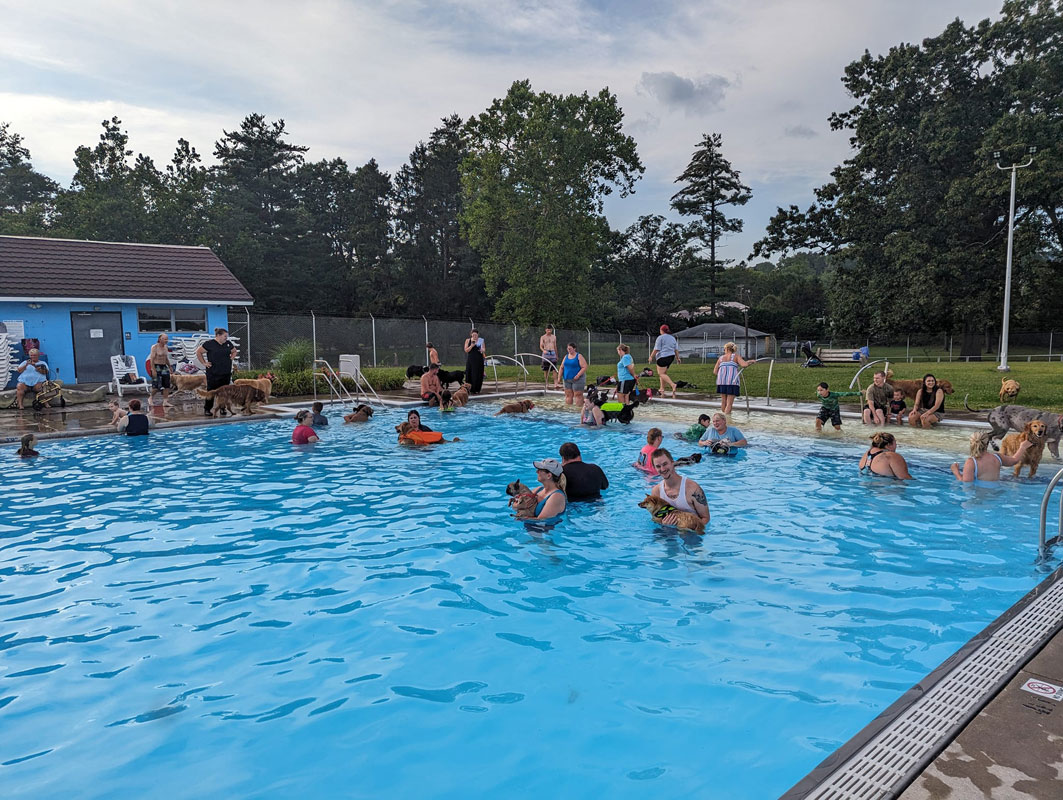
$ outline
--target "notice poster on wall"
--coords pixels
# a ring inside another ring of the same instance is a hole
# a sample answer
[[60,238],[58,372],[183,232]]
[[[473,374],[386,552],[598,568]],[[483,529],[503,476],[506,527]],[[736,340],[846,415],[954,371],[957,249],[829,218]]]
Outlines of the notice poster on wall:
[[2,320],[4,326],[5,326],[9,341],[17,341],[25,338],[25,325],[23,320]]

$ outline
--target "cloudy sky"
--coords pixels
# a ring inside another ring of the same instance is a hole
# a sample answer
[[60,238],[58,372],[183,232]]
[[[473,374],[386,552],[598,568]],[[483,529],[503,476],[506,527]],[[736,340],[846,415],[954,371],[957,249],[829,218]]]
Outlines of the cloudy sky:
[[77,0],[0,0],[0,118],[24,136],[37,168],[67,185],[75,146],[95,143],[101,120],[118,115],[131,135],[131,147],[165,164],[182,135],[207,157],[223,129],[233,129],[250,111],[285,119],[293,142],[310,146],[309,159],[341,156],[354,166],[373,158],[393,172],[445,114],[477,114],[518,79],[529,78],[535,89],[563,93],[611,88],[625,110],[626,130],[637,140],[646,171],[633,197],[611,200],[606,210],[614,227],[625,227],[643,213],[666,213],[674,181],[704,132],[721,132],[726,154],[753,190],[754,198],[742,211],[746,230],[727,241],[726,256],[744,259],[778,204],[805,203],[847,152],[846,136],[828,131],[827,115],[848,105],[839,79],[845,65],[867,51],[882,53],[895,44],[935,35],[957,15],[969,23],[997,14],[1001,0],[589,0],[283,0]]

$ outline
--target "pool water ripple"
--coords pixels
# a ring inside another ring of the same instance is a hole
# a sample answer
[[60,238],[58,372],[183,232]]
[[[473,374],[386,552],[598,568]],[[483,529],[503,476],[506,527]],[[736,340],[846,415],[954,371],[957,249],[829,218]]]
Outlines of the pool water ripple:
[[[275,421],[157,433],[143,440],[92,438],[44,445],[45,459],[22,463],[6,454],[0,546],[0,777],[6,797],[151,795],[166,785],[167,796],[328,797],[337,796],[774,797],[1036,583],[1044,572],[1032,564],[1039,480],[976,488],[954,486],[943,455],[908,448],[918,482],[911,486],[858,477],[854,462],[862,448],[849,437],[812,439],[779,432],[755,434],[756,446],[736,459],[711,459],[685,470],[706,488],[714,517],[704,538],[657,529],[634,503],[653,483],[630,467],[650,423],[597,431],[570,429],[571,417],[539,410],[523,418],[489,419],[490,408],[472,408],[444,417],[429,411],[425,422],[464,441],[429,449],[396,447],[391,429],[401,413],[385,410],[367,426],[332,425],[315,448],[288,445],[291,423]],[[608,471],[612,486],[604,501],[573,506],[558,527],[538,532],[509,518],[504,486],[516,478],[533,483],[532,459],[554,456],[567,438]],[[695,449],[669,440],[677,455]]]

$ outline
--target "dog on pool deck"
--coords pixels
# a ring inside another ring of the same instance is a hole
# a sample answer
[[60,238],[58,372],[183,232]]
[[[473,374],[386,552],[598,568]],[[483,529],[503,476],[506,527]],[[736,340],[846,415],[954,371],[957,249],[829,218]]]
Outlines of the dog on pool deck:
[[268,403],[271,396],[272,386],[272,380],[265,377],[259,378],[241,378],[233,381],[233,385],[246,385],[253,386],[260,389],[263,393],[265,397],[265,402]]
[[1012,433],[1004,437],[1001,443],[1001,452],[1007,455],[1016,455],[1020,444],[1026,440],[1033,445],[1023,452],[1020,462],[1015,465],[1014,473],[1017,478],[1023,466],[1027,466],[1029,470],[1029,477],[1034,477],[1042,457],[1046,441],[1047,426],[1041,420],[1033,420],[1025,424],[1022,433]]
[[513,508],[518,519],[525,519],[534,517],[534,509],[537,504],[537,498],[531,489],[518,480],[507,485],[506,494],[510,496],[508,505]]
[[[902,392],[907,399],[914,400],[919,390],[923,385],[923,381],[918,379],[894,379],[892,369],[887,374],[886,382],[890,384],[894,390],[898,390]],[[937,385],[941,387],[945,395],[950,395],[954,393],[954,389],[951,383],[947,380],[938,380]]]
[[515,402],[506,404],[494,415],[496,416],[504,414],[525,413],[534,408],[534,403],[529,400],[520,400]]
[[968,404],[966,395],[963,403],[967,410],[975,413],[987,412],[987,421],[992,428],[993,438],[1000,438],[1010,431],[1022,432],[1027,423],[1038,419],[1046,425],[1046,445],[1056,461],[1060,460],[1058,447],[1060,439],[1063,438],[1063,415],[1053,412],[1044,411],[1019,405],[1003,405],[988,409],[973,409]]
[[655,521],[663,525],[663,519],[669,514],[674,512],[676,516],[676,526],[681,530],[685,530],[704,535],[704,523],[697,515],[689,512],[679,511],[662,499],[653,495],[646,495],[645,499],[637,505],[648,510]]
[[344,423],[357,423],[369,421],[373,414],[373,409],[369,406],[365,404],[360,404],[351,412],[343,416]]
[[1000,404],[1006,404],[1013,403],[1015,399],[1021,390],[1021,386],[1019,382],[1013,379],[1002,378],[1002,383],[999,395]]
[[462,383],[461,387],[452,394],[451,399],[453,405],[459,407],[465,406],[469,401],[471,385],[467,383]]
[[254,386],[230,384],[211,391],[197,389],[196,393],[203,398],[214,398],[214,403],[212,415],[217,418],[223,411],[227,411],[231,414],[235,414],[233,408],[237,406],[241,407],[244,414],[250,415],[255,413],[251,405],[256,402],[265,402],[265,395],[262,390]]
[[205,389],[206,385],[206,377],[204,373],[194,374],[184,374],[174,371],[171,374],[171,381],[175,392],[188,392],[193,393],[199,388]]

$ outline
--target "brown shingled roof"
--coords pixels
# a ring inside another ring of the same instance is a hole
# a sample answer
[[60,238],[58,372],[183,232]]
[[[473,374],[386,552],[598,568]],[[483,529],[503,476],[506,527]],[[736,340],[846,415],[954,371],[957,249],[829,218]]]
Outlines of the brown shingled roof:
[[104,300],[158,300],[237,304],[251,304],[252,297],[233,274],[208,247],[114,243],[34,237],[0,236],[0,298]]

